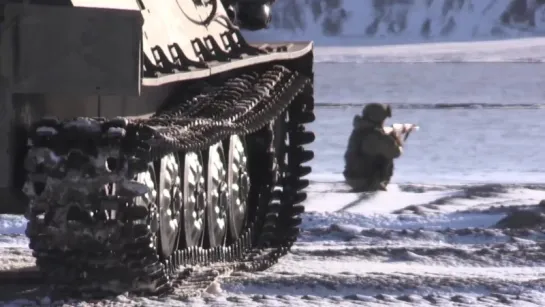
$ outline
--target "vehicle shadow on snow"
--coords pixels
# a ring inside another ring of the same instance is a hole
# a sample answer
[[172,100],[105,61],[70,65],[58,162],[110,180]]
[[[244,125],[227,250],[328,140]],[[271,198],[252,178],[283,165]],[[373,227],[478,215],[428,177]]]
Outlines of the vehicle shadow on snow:
[[39,305],[42,303],[40,298],[44,298],[48,296],[49,292],[46,285],[41,285],[37,280],[36,272],[33,267],[29,269],[22,269],[4,270],[0,271],[0,306],[9,306],[9,301],[16,301],[23,305],[33,306],[35,302]]

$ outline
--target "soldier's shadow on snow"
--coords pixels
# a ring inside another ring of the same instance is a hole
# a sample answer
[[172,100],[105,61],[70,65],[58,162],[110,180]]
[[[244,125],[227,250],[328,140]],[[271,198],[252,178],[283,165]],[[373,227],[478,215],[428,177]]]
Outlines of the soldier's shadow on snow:
[[376,192],[361,192],[356,199],[345,205],[341,208],[335,211],[336,212],[340,212],[348,210],[353,208],[361,204],[361,202],[370,200],[376,196]]

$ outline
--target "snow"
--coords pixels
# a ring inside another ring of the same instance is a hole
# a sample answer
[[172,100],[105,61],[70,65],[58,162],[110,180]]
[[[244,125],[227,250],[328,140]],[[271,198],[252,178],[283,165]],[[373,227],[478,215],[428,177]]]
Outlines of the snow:
[[[442,42],[449,41],[463,41],[492,40],[516,37],[527,37],[543,35],[545,31],[545,5],[530,2],[523,14],[511,3],[523,1],[515,0],[465,0],[461,1],[441,0],[410,0],[374,1],[348,0],[334,1],[312,0],[286,0],[277,2],[273,8],[273,25],[268,29],[255,32],[248,31],[244,34],[250,39],[279,41],[296,40],[314,40],[319,46],[382,45],[386,44],[419,43],[426,41]],[[535,25],[529,24],[532,15]],[[505,15],[509,16],[506,24],[504,20]]]
[[[437,276],[454,277],[459,279],[477,277],[506,281],[523,281],[529,278],[540,278],[545,272],[545,267],[533,268],[535,267],[489,267],[459,266],[454,263],[450,265],[438,263],[427,257],[420,256],[416,258],[423,258],[428,260],[429,264],[414,263],[414,261],[377,263],[373,261],[363,261],[358,257],[343,257],[339,259],[328,257],[325,259],[300,259],[300,257],[291,257],[273,269],[277,272],[288,272],[291,268],[296,267],[300,270],[304,270],[307,275],[313,274],[346,275],[366,275],[373,274],[396,275],[406,275],[415,274],[429,276]],[[324,260],[329,262],[327,266],[323,265]]]
[[[446,213],[453,212],[465,207],[479,205],[479,209],[483,210],[493,206],[504,205],[517,205],[531,203],[536,203],[545,198],[545,192],[527,188],[505,188],[506,192],[492,196],[487,195],[494,192],[498,185],[472,185],[471,190],[466,186],[459,185],[445,186],[414,185],[406,184],[402,185],[392,184],[388,186],[388,191],[382,191],[371,193],[346,193],[350,190],[341,183],[333,183],[315,182],[308,188],[308,197],[309,201],[306,207],[308,211],[323,212],[334,211],[355,212],[365,214],[383,214],[408,207],[412,205],[430,205],[443,200],[450,200],[445,204],[441,204],[441,212]],[[426,191],[419,193],[414,193],[418,188]],[[488,197],[477,197],[480,193]]]
[[213,282],[206,290],[205,292],[209,294],[216,295],[218,295],[222,293],[223,291],[221,288],[221,284],[218,282]]
[[405,44],[378,46],[362,46],[340,47],[321,46],[316,49],[315,58],[316,63],[324,62],[371,63],[423,63],[446,62],[506,62],[541,63],[545,62],[545,38],[538,37],[534,38],[516,38],[494,41],[464,42],[451,42],[443,43],[423,42],[416,44]]
[[[545,284],[540,279],[545,273],[545,258],[540,253],[539,243],[545,239],[545,233],[540,231],[520,232],[495,228],[495,224],[506,215],[506,210],[494,211],[496,203],[504,203],[504,209],[535,205],[537,198],[544,196],[545,191],[535,190],[512,186],[502,189],[493,189],[470,185],[451,186],[423,185],[392,185],[388,191],[378,193],[375,197],[361,200],[347,210],[342,210],[346,203],[358,198],[358,194],[348,193],[341,182],[314,182],[309,188],[310,197],[306,202],[307,212],[304,216],[301,235],[291,252],[269,270],[253,274],[237,273],[213,283],[201,297],[178,299],[174,296],[160,299],[119,296],[114,300],[121,305],[133,306],[139,304],[165,306],[182,306],[188,303],[194,306],[250,306],[264,304],[272,306],[333,306],[373,306],[390,299],[394,305],[411,304],[422,306],[433,305],[432,301],[441,300],[441,306],[452,306],[458,301],[481,302],[483,306],[491,306],[497,303],[496,294],[502,299],[515,300],[517,306],[535,306],[544,298],[539,292],[544,290]],[[4,261],[2,269],[24,267],[32,264],[31,252],[23,246],[21,236],[19,244],[0,242]],[[4,215],[1,219],[2,233],[14,235],[23,233],[25,221],[23,217]],[[419,207],[437,201],[437,209],[416,214],[400,210],[408,206]],[[13,300],[8,306],[21,306]],[[527,300],[516,299],[525,296]]]
[[23,236],[25,231],[26,225],[26,221],[23,217],[15,215],[11,215],[3,214],[0,219],[0,248],[7,247],[15,247],[26,246],[28,243],[26,237]]

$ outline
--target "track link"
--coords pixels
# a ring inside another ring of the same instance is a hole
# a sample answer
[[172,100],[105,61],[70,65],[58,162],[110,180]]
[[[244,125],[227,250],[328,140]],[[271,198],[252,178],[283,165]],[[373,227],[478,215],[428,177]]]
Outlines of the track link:
[[[302,191],[309,183],[301,178],[310,172],[310,167],[302,165],[313,157],[313,153],[303,148],[314,140],[314,134],[306,131],[304,125],[314,120],[311,79],[277,64],[258,72],[244,73],[174,102],[151,118],[143,120],[82,118],[61,122],[55,119],[44,119],[33,126],[29,141],[30,149],[25,162],[28,178],[25,191],[31,200],[26,216],[29,221],[26,232],[38,267],[57,295],[76,295],[101,296],[126,292],[157,294],[174,292],[183,297],[198,295],[218,278],[237,270],[254,271],[267,269],[287,253],[297,236],[301,220],[298,216],[305,210],[300,204],[307,196]],[[167,257],[160,253],[160,214],[162,203],[158,203],[159,179],[157,168],[161,160],[173,154],[202,151],[232,135],[247,136],[251,186],[248,197],[249,212],[246,224],[239,237],[226,245],[208,248],[180,246]]]

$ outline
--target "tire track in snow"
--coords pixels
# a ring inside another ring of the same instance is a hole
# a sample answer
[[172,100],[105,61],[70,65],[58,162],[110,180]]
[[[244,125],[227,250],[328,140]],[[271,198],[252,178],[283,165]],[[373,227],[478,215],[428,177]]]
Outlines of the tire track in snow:
[[[493,306],[499,304],[514,304],[518,306],[540,306],[543,298],[539,296],[545,286],[545,280],[541,279],[513,282],[502,282],[494,279],[462,276],[463,277],[427,276],[423,277],[418,274],[384,274],[378,273],[365,275],[348,273],[340,274],[311,274],[299,275],[287,272],[273,274],[268,272],[258,276],[245,276],[231,277],[226,280],[231,291],[239,291],[247,294],[251,297],[261,297],[268,300],[274,300],[278,298],[290,298],[290,302],[305,306],[302,302],[310,301],[308,305],[317,306],[330,306],[334,304],[346,305],[352,303],[359,306],[377,306],[405,304],[409,306],[471,306],[477,303],[481,306]],[[253,295],[249,293],[262,293]],[[517,290],[524,288],[524,291]]]
[[455,263],[459,265],[486,266],[545,266],[545,252],[542,246],[531,245],[507,244],[497,244],[499,245],[474,247],[471,249],[465,249],[453,247],[433,247],[427,248],[421,247],[417,248],[409,247],[358,247],[335,249],[296,250],[291,253],[303,262],[310,257],[334,258],[345,257],[356,257],[364,261],[368,260],[384,262],[386,261],[393,262],[403,261],[408,262],[449,265]]
[[[478,200],[471,204],[453,206],[452,202],[461,197],[451,196],[433,202],[433,212],[420,209],[427,204],[403,207],[383,213],[329,212],[309,212],[305,214],[302,232],[290,255],[269,271],[257,276],[244,276],[232,277],[226,280],[227,286],[246,294],[264,292],[274,295],[295,295],[302,299],[307,296],[315,296],[316,302],[323,302],[340,292],[346,297],[360,297],[366,306],[373,306],[403,303],[413,306],[439,305],[444,306],[458,306],[512,304],[519,306],[539,306],[544,300],[539,294],[545,292],[545,232],[545,225],[530,225],[517,229],[501,228],[498,222],[514,212],[524,210],[538,214],[542,209],[535,205],[502,205],[494,206],[494,201],[482,206]],[[462,198],[469,199],[495,197],[507,190],[495,188],[491,191],[463,192]]]

